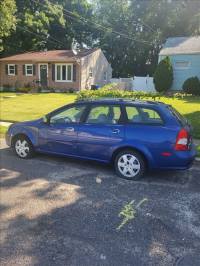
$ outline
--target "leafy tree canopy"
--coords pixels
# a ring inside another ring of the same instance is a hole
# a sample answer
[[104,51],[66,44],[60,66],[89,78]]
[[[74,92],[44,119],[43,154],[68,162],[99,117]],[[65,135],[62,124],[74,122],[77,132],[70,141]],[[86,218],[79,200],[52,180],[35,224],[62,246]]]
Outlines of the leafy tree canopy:
[[175,0],[149,0],[147,1],[135,0],[41,0],[5,0],[0,2],[0,35],[4,49],[1,56],[32,50],[53,49],[70,49],[74,39],[80,47],[93,47],[97,46],[101,48],[112,65],[114,77],[128,77],[126,76],[153,74],[157,63],[159,51],[162,45],[168,37],[181,36],[190,36],[196,34],[200,34],[200,0],[194,0],[193,1],[183,0],[179,1]]
[[0,5],[0,51],[3,50],[3,39],[1,38],[5,38],[8,37],[11,33],[11,31],[15,29],[16,21],[15,15],[16,9],[15,1],[13,0],[3,0]]

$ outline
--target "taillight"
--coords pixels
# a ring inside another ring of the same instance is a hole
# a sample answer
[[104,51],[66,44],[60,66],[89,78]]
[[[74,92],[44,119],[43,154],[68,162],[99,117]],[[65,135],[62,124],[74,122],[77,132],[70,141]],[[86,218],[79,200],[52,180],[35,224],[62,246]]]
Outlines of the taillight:
[[177,137],[175,146],[175,150],[180,151],[184,151],[189,149],[189,134],[186,129],[184,129],[184,128],[180,130]]

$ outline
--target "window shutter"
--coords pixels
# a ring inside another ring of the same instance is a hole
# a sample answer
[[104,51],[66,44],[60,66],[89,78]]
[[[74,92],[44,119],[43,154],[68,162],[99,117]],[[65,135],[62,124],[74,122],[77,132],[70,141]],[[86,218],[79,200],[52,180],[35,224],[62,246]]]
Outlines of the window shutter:
[[34,77],[36,73],[36,67],[37,66],[33,65],[33,73]]
[[15,66],[15,75],[19,74],[18,73],[18,69],[16,64]]
[[5,72],[8,76],[8,65],[6,63],[5,68]]
[[23,75],[25,75],[25,65],[23,65]]
[[73,81],[76,81],[76,66],[77,65],[73,64]]
[[55,64],[52,64],[52,80],[55,81]]

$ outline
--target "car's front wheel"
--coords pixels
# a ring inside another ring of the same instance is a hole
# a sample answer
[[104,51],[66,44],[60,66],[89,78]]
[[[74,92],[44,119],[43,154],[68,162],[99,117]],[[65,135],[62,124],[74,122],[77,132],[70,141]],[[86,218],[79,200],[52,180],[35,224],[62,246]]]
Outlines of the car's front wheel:
[[124,150],[120,152],[119,152],[116,157],[115,160],[115,168],[116,172],[120,177],[131,180],[137,180],[141,178],[144,175],[146,168],[145,162],[142,155],[136,151],[130,150]]
[[34,153],[34,149],[32,144],[29,139],[25,136],[18,136],[20,137],[16,137],[14,141],[13,146],[15,152],[20,158],[27,159],[32,157]]

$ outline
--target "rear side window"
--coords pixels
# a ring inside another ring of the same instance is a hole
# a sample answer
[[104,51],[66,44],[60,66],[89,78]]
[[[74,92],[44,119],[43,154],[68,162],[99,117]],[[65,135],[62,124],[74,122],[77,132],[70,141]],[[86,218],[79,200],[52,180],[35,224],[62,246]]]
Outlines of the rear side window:
[[130,123],[134,123],[149,124],[153,124],[158,125],[163,124],[163,121],[160,115],[156,110],[148,108],[137,107],[133,106],[126,106],[126,111],[129,124]]
[[105,105],[101,105],[99,106],[93,106],[90,111],[89,115],[86,122],[88,123],[97,124],[116,124],[119,122],[121,115],[121,110],[119,106]]

